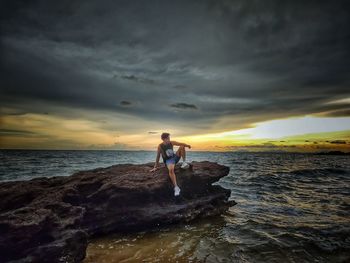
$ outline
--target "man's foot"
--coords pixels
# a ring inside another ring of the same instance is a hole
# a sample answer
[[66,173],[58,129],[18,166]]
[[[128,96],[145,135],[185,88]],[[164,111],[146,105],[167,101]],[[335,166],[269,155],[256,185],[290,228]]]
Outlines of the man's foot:
[[184,161],[185,162],[182,162],[181,168],[184,169],[185,169],[189,168],[189,164],[188,163]]
[[181,189],[177,186],[175,186],[174,189],[174,196],[178,196],[180,193]]

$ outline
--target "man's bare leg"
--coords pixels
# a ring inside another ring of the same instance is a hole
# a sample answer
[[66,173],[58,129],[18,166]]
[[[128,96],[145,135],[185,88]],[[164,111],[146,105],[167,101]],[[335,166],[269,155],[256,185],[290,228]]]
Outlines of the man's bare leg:
[[180,156],[180,158],[182,157],[184,163],[186,160],[186,151],[184,146],[180,146],[177,151],[176,154],[176,155]]
[[180,189],[177,184],[175,172],[174,173],[175,164],[170,164],[168,165],[169,175],[174,186],[174,195],[177,196],[180,194]]
[[168,167],[169,172],[169,176],[175,188],[176,185],[177,186],[176,176],[174,170],[175,165],[173,164],[169,164]]

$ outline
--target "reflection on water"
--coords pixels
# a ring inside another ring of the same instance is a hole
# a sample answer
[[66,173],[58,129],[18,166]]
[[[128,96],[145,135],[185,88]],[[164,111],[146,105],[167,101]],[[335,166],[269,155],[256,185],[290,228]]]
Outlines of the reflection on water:
[[[229,175],[221,179],[217,184],[232,190],[230,199],[234,199],[237,203],[225,215],[196,221],[189,224],[173,226],[148,233],[144,232],[120,236],[114,235],[92,240],[88,248],[86,262],[299,262],[350,262],[350,157],[287,153],[214,153],[189,151],[187,159],[196,161],[207,160],[217,162],[231,167]],[[73,171],[88,169],[119,163],[140,163],[154,161],[155,152],[89,151],[0,151],[0,180],[13,180],[26,179],[42,176],[69,175]]]
[[[142,232],[126,235],[113,235],[103,238],[95,239],[89,246],[87,252],[87,257],[84,263],[101,262],[157,262],[202,262],[206,260],[215,261],[219,261],[219,252],[215,255],[210,252],[213,246],[220,241],[220,229],[223,229],[225,222],[222,217],[212,217],[214,218],[198,220],[190,224],[182,224],[165,228],[156,229],[150,232]],[[226,257],[223,253],[221,257]]]
[[[253,227],[248,223],[238,222],[234,215],[230,215],[232,211],[225,215],[197,220],[189,224],[181,224],[168,227],[124,235],[116,234],[100,238],[92,239],[88,247],[84,263],[149,262],[345,262],[349,262],[350,255],[347,249],[341,249],[331,252],[321,249],[313,244],[303,244],[303,237],[296,235],[292,237],[285,232],[276,231],[277,238],[267,233],[257,225]],[[321,243],[327,241],[320,239]]]

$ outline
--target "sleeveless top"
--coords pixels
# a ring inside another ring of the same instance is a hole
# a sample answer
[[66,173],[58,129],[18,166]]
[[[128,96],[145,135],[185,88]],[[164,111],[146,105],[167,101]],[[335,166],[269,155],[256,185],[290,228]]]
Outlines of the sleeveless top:
[[172,143],[166,144],[161,143],[160,145],[161,149],[161,151],[164,164],[168,158],[169,159],[175,155],[173,148],[173,147]]

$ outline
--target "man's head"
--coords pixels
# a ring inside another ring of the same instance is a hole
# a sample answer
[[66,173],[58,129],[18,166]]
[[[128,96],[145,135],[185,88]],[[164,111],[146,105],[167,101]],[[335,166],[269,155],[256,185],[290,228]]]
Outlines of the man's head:
[[161,136],[161,140],[162,138],[163,142],[168,143],[170,140],[170,134],[168,133],[162,133]]

